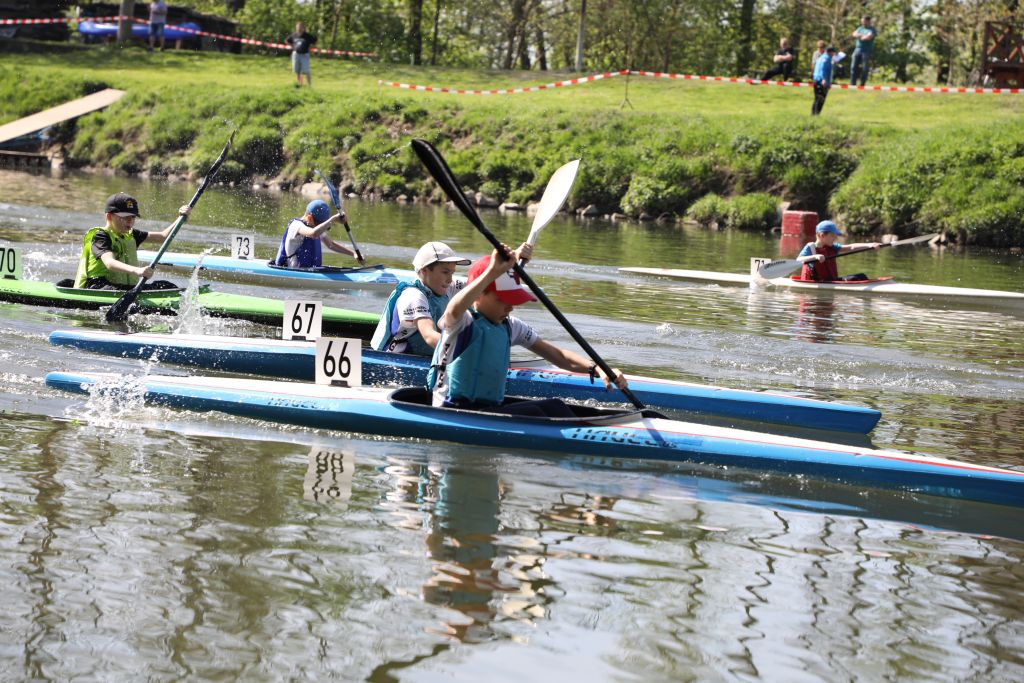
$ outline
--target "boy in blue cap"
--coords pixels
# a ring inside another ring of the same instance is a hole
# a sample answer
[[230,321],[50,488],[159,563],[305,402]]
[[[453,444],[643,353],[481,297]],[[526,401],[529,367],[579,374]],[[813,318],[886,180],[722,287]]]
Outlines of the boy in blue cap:
[[322,266],[322,245],[333,251],[356,257],[362,266],[365,262],[358,258],[352,248],[334,240],[326,234],[334,222],[345,220],[344,212],[331,215],[328,205],[323,200],[314,200],[307,205],[305,215],[300,218],[295,218],[290,221],[282,238],[278,253],[273,261],[274,265],[296,268],[313,268]]
[[867,248],[879,249],[882,244],[875,242],[854,244],[845,246],[838,243],[837,238],[843,236],[833,221],[823,220],[816,225],[816,241],[808,243],[801,251],[798,257],[815,256],[815,260],[810,261],[803,266],[800,279],[819,282],[848,281],[867,280],[867,276],[862,273],[843,277],[839,276],[835,258],[829,258],[854,249]]

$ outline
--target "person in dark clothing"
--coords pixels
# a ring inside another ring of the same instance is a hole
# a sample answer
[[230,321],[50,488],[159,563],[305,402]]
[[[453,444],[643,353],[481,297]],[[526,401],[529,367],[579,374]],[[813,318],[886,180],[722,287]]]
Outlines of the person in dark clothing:
[[305,74],[307,86],[311,86],[310,56],[310,49],[317,41],[316,35],[306,32],[303,22],[297,22],[295,32],[285,40],[292,48],[292,66],[297,79],[297,86],[301,87]]
[[825,53],[819,57],[814,67],[813,78],[814,100],[812,107],[811,113],[814,117],[819,114],[823,108],[827,95],[832,83],[833,63],[833,58],[837,49],[833,46],[828,46]]
[[795,62],[795,52],[790,46],[787,38],[780,38],[780,48],[773,58],[774,66],[764,73],[760,80],[768,80],[775,76],[781,75],[785,81],[789,80],[792,73]]

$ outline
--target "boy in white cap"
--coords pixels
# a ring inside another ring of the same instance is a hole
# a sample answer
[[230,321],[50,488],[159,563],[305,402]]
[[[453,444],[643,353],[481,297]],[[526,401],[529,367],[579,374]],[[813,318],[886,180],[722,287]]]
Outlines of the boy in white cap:
[[815,256],[816,260],[805,263],[799,279],[822,282],[867,280],[867,276],[861,273],[844,277],[839,276],[835,258],[829,258],[854,249],[867,248],[879,249],[881,245],[876,242],[855,244],[843,246],[837,242],[837,238],[843,236],[833,221],[823,220],[816,225],[816,241],[805,245],[798,257]]
[[[532,248],[525,243],[516,254],[506,246],[475,262],[469,272],[467,285],[453,296],[439,322],[442,335],[434,354],[427,384],[433,391],[433,405],[527,415],[555,417],[573,417],[571,410],[559,399],[515,402],[503,406],[511,346],[518,345],[529,349],[560,368],[575,372],[589,372],[592,377],[599,376],[609,389],[613,383],[595,364],[585,357],[542,340],[534,329],[511,314],[516,306],[536,299],[528,288],[521,285],[512,268],[515,263],[531,256]],[[628,386],[625,377],[616,368],[614,383],[621,388]]]
[[389,297],[371,341],[371,347],[379,351],[431,356],[440,338],[436,323],[443,313],[451,297],[465,284],[465,280],[454,281],[454,275],[457,266],[471,264],[470,259],[458,256],[443,242],[431,241],[420,247],[412,262],[419,280],[413,283],[400,283]]
[[322,246],[336,252],[355,257],[362,266],[365,262],[358,257],[352,248],[333,239],[326,233],[334,222],[345,220],[344,212],[332,215],[328,206],[323,200],[313,200],[307,205],[305,215],[291,220],[286,228],[273,264],[290,268],[316,268],[322,266]]

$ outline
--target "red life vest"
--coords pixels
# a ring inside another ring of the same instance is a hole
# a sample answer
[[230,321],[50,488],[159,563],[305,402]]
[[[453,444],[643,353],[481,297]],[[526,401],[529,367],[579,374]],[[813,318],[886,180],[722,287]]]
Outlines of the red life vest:
[[840,248],[833,246],[819,246],[815,245],[813,248],[815,253],[824,255],[827,259],[823,261],[813,261],[803,265],[800,277],[803,280],[810,280],[820,282],[824,282],[839,281],[839,275],[835,258],[828,258],[833,256],[838,255]]

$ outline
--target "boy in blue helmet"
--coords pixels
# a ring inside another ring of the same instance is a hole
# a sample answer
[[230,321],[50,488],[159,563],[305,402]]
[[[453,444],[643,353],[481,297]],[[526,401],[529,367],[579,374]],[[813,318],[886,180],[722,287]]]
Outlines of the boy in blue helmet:
[[[278,253],[273,262],[275,265],[293,268],[313,268],[322,266],[322,245],[333,251],[356,257],[355,251],[350,247],[332,239],[327,233],[333,223],[344,219],[344,213],[331,215],[328,205],[323,200],[314,200],[307,205],[305,215],[290,221],[282,238]],[[364,261],[360,259],[359,264],[363,265]]]
[[823,220],[816,225],[816,241],[807,244],[800,253],[798,257],[815,256],[815,260],[805,263],[799,279],[820,282],[847,281],[857,281],[869,279],[862,273],[843,277],[839,276],[835,258],[829,258],[854,249],[867,248],[879,249],[881,244],[876,242],[847,245],[842,245],[837,242],[838,238],[843,236],[833,221]]

